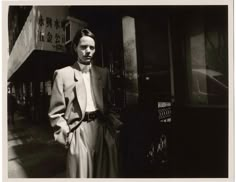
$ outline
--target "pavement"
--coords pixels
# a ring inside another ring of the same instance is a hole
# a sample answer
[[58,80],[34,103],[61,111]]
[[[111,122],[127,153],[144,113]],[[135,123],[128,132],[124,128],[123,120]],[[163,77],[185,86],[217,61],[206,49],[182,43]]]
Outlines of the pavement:
[[53,138],[52,131],[48,121],[43,122],[45,123],[40,123],[26,119],[21,113],[17,112],[15,114],[15,125],[13,126],[9,124],[8,127],[8,177],[11,178],[61,178],[65,177],[65,169],[66,149],[56,143]]

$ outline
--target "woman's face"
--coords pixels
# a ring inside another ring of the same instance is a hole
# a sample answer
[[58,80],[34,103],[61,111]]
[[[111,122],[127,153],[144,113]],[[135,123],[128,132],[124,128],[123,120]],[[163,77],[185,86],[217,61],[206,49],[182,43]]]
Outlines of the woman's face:
[[92,59],[95,52],[95,43],[94,39],[88,36],[85,36],[81,37],[77,47],[75,47],[75,51],[76,51],[78,57],[78,61],[83,64],[86,64],[87,65],[91,63],[91,59]]

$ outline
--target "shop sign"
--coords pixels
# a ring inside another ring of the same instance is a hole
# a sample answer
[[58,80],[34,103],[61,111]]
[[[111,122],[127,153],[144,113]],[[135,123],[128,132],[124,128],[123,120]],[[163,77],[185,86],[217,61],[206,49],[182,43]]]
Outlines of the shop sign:
[[48,7],[38,7],[36,11],[36,17],[35,21],[36,25],[36,49],[41,50],[53,51],[60,52],[64,52],[65,50],[65,24],[66,12],[64,16],[58,15],[57,12],[62,12],[60,11],[62,10],[59,11],[55,8],[50,10],[50,9],[47,10]]

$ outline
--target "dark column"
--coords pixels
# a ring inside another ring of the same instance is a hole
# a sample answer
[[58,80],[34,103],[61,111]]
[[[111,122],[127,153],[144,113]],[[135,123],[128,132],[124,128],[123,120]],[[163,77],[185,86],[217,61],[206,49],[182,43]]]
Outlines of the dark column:
[[38,81],[33,81],[33,118],[34,122],[38,122],[39,120],[39,114],[40,116],[39,108],[40,92],[40,82]]

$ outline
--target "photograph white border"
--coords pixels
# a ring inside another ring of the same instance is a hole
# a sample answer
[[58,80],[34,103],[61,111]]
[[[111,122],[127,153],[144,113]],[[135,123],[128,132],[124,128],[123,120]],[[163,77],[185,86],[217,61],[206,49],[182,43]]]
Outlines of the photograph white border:
[[[100,0],[91,0],[87,1],[83,0],[78,1],[74,0],[61,0],[57,1],[51,0],[45,0],[37,1],[39,0],[23,1],[18,0],[10,1],[5,1],[3,0],[1,5],[2,23],[1,21],[2,27],[2,50],[1,48],[2,54],[2,73],[1,77],[3,88],[2,86],[0,101],[2,104],[2,134],[3,138],[2,143],[2,165],[2,177],[3,181],[15,181],[13,182],[22,181],[87,181],[91,180],[98,181],[118,181],[122,180],[129,181],[166,181],[170,182],[179,181],[179,182],[186,181],[192,181],[190,182],[199,181],[210,181],[214,182],[223,181],[235,181],[235,168],[234,164],[235,158],[235,135],[234,131],[235,127],[234,120],[234,110],[235,112],[234,103],[234,66],[233,62],[234,58],[233,41],[234,36],[233,31],[233,19],[233,11],[234,9],[233,4],[233,0],[190,0],[168,0],[170,1],[162,0],[122,0],[118,1]],[[230,95],[229,104],[229,171],[229,178],[193,178],[189,179],[185,178],[174,178],[162,179],[158,178],[152,179],[141,179],[137,178],[133,179],[124,179],[120,178],[114,179],[62,179],[40,178],[8,178],[7,154],[8,150],[7,139],[7,98],[7,61],[9,56],[8,53],[8,24],[7,20],[8,14],[8,5],[228,5],[228,19],[229,23],[228,28],[228,34],[229,54],[228,58],[229,62],[229,97]]]

